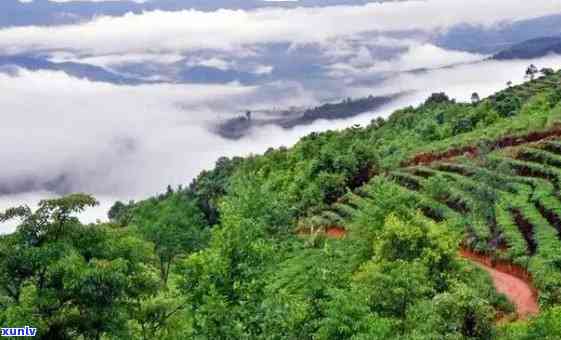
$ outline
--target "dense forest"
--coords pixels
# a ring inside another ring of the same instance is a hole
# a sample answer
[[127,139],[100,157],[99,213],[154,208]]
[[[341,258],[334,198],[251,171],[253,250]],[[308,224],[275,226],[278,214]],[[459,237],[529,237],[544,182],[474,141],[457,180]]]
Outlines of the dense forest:
[[[82,225],[74,215],[97,204],[96,199],[84,193],[43,201],[36,210],[23,206],[2,212],[0,221],[19,219],[16,233],[0,237],[0,324],[9,327],[34,326],[42,339],[486,339],[561,339],[561,90],[561,72],[547,72],[519,86],[511,86],[483,100],[474,94],[472,103],[458,103],[443,93],[435,93],[420,106],[401,109],[386,119],[377,118],[367,126],[310,134],[290,148],[271,149],[263,154],[242,158],[219,158],[214,169],[202,172],[192,183],[140,202],[117,202],[109,212],[109,223]],[[506,296],[497,292],[486,270],[459,255],[460,248],[518,269],[535,288],[540,310],[538,314],[523,318]]]
[[389,103],[401,95],[393,94],[395,95],[381,96],[377,97],[370,95],[371,96],[356,99],[348,98],[336,103],[328,103],[305,110],[302,116],[297,120],[283,125],[283,127],[288,128],[303,124],[309,124],[319,119],[341,119],[353,117],[360,114],[377,109],[384,105]]

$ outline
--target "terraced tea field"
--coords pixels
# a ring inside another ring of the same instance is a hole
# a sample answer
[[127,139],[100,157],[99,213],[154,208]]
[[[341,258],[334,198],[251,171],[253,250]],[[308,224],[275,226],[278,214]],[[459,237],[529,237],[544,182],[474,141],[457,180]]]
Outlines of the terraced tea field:
[[[540,304],[546,306],[561,302],[561,174],[561,141],[556,130],[518,138],[504,138],[501,143],[495,143],[495,149],[484,153],[475,148],[464,148],[463,152],[451,151],[436,155],[418,157],[407,166],[377,177],[378,181],[385,181],[388,188],[399,193],[401,199],[406,198],[412,210],[420,210],[425,217],[437,222],[446,222],[463,240],[461,247],[489,257],[493,262],[514,264],[530,277],[538,291]],[[368,211],[369,204],[376,204],[377,193],[373,191],[373,185],[369,183],[353,193],[347,195],[329,210],[316,217],[315,225],[346,225],[351,217]]]

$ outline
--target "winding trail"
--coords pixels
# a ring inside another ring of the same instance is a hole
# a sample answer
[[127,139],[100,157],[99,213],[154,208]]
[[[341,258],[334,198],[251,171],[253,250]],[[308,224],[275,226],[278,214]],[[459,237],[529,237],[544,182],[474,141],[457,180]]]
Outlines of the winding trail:
[[[533,287],[531,278],[528,272],[522,268],[511,263],[501,262],[493,263],[490,257],[476,253],[467,249],[461,248],[459,252],[459,256],[470,261],[487,272],[491,277],[496,290],[506,296],[510,302],[514,304],[517,312],[518,319],[523,320],[536,315],[539,313],[538,295],[538,291]],[[343,227],[333,226],[325,229],[324,233],[328,238],[339,239],[346,237],[346,231]]]
[[532,286],[531,281],[522,269],[512,265],[504,265],[492,266],[490,259],[466,250],[461,250],[460,255],[486,271],[491,276],[497,292],[504,294],[515,306],[519,319],[526,319],[539,313],[539,306],[537,300],[537,290]]

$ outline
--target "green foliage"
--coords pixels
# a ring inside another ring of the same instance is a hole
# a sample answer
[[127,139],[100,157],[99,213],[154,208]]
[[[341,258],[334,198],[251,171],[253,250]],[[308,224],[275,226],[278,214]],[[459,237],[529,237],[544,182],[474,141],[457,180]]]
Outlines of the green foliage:
[[522,104],[520,100],[517,96],[508,95],[508,94],[504,92],[494,97],[494,107],[501,117],[510,117],[516,115],[516,111],[520,110]]
[[181,192],[171,193],[163,200],[153,198],[139,203],[135,206],[131,223],[137,227],[140,234],[147,240],[154,244],[159,263],[160,273],[162,281],[167,284],[171,267],[178,255],[190,253],[205,247],[208,237],[208,231],[203,214],[193,199]]
[[71,215],[95,204],[95,200],[87,195],[72,195],[62,198],[42,201],[34,212],[26,208],[23,219],[16,233],[0,238],[0,295],[2,299],[0,306],[0,319],[13,328],[22,323],[36,325],[40,336],[46,339],[68,339],[80,337],[98,340],[104,333],[126,337],[129,330],[123,326],[130,317],[128,313],[131,301],[149,296],[157,293],[158,285],[149,274],[152,270],[144,264],[151,251],[141,240],[124,232],[117,232],[102,226],[83,226]]
[[552,340],[561,338],[561,324],[558,322],[561,317],[561,307],[558,306],[545,311],[538,317],[530,323],[522,322],[507,325],[499,329],[499,334],[498,339],[503,340],[524,340],[537,339]]
[[234,173],[237,167],[242,163],[243,159],[239,157],[235,157],[231,159],[225,157],[221,157],[216,161],[215,168],[211,171],[202,171],[194,181],[190,184],[189,189],[197,196],[201,209],[205,214],[209,225],[213,225],[217,223],[219,219],[219,213],[218,208],[220,199],[227,193],[230,183],[230,178]]
[[381,317],[374,313],[371,313],[369,305],[363,302],[369,297],[364,295],[364,291],[346,290],[335,289],[329,292],[329,300],[322,306],[325,316],[319,323],[319,327],[314,335],[314,339],[387,339],[395,335],[397,329],[395,320],[388,318]]
[[262,277],[275,252],[273,245],[260,237],[261,232],[259,226],[248,220],[244,222],[215,230],[209,248],[186,259],[181,265],[182,278],[179,287],[181,291],[189,299],[191,311],[196,312],[193,328],[194,336],[205,339],[222,338],[233,339],[243,337],[248,334],[255,325],[251,324],[249,315],[256,312],[259,305],[257,301],[262,294],[263,284]]
[[463,284],[452,285],[450,291],[436,295],[430,302],[425,300],[420,302],[411,308],[407,316],[406,327],[409,330],[410,338],[417,339],[463,339],[467,338],[486,339],[491,339],[494,333],[493,326],[493,309],[486,300],[481,298],[478,292]]
[[[239,158],[220,158],[213,170],[203,172],[186,188],[180,187],[140,202],[116,203],[109,212],[110,224],[81,225],[76,215],[97,203],[90,195],[78,194],[41,202],[35,212],[27,207],[11,208],[0,215],[0,221],[20,220],[16,233],[0,237],[0,323],[9,327],[28,324],[37,327],[42,339],[446,339],[558,339],[561,296],[561,200],[561,143],[552,141],[521,147],[556,130],[561,119],[560,73],[547,71],[545,76],[482,99],[474,94],[472,103],[457,103],[442,92],[434,94],[421,105],[396,111],[387,120],[375,119],[370,125],[307,135],[291,148],[269,149],[265,154]],[[484,271],[457,257],[458,244],[486,253],[494,260],[508,260],[528,270],[540,292],[541,315],[527,322],[495,327],[495,315],[513,313],[513,306],[494,290],[492,281]],[[345,237],[333,238],[317,232],[333,226],[344,227]],[[320,108],[335,114],[337,105]],[[344,107],[369,104],[342,102]],[[315,229],[315,235],[306,235],[306,227]]]
[[355,279],[360,286],[368,287],[371,293],[367,295],[370,309],[382,315],[390,317],[403,318],[410,303],[423,298],[430,297],[434,292],[429,275],[427,267],[416,261],[409,262],[404,260],[384,261],[377,260],[368,263],[356,274]]
[[120,225],[125,226],[129,224],[131,220],[132,216],[132,212],[135,204],[133,200],[127,204],[120,201],[116,201],[113,205],[108,212],[108,217],[111,221]]

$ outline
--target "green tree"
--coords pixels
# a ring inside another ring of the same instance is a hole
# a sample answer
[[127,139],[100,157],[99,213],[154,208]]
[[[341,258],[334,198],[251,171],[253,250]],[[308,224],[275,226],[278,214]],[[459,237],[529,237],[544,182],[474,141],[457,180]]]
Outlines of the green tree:
[[473,105],[474,103],[474,105],[480,102],[480,99],[481,101],[479,94],[477,92],[473,92],[471,96],[471,101]]
[[39,327],[39,335],[44,339],[70,339],[82,337],[86,339],[99,339],[107,334],[126,337],[128,333],[127,327],[122,327],[127,323],[130,301],[154,294],[157,287],[147,274],[151,271],[143,264],[150,255],[150,250],[141,242],[124,242],[132,238],[122,238],[122,234],[102,226],[83,226],[73,214],[83,211],[86,207],[96,205],[96,200],[87,195],[77,194],[40,202],[38,210],[34,211],[26,207],[10,209],[2,215],[2,219],[21,217],[21,222],[15,233],[0,239],[0,296],[4,295],[3,302],[0,306],[0,320],[4,319],[12,327],[31,322]]
[[134,201],[131,201],[127,204],[120,201],[116,201],[110,209],[108,213],[108,218],[113,222],[120,224],[121,226],[125,226],[129,224],[132,217],[132,210],[134,207]]
[[433,285],[429,276],[427,267],[416,261],[411,262],[400,260],[390,262],[386,261],[375,260],[367,263],[354,277],[358,285],[364,290],[370,292],[367,296],[371,312],[377,313],[387,317],[403,318],[409,306],[418,300],[424,298],[428,298],[434,294],[434,290]]
[[494,315],[493,309],[487,300],[483,299],[477,292],[463,284],[452,286],[451,291],[439,294],[429,300],[420,300],[408,310],[405,325],[406,338],[417,339],[465,339],[469,338],[480,339],[492,339],[494,335],[493,321]]
[[526,78],[528,78],[533,81],[535,77],[539,72],[538,68],[533,64],[531,64],[526,70],[525,74]]
[[167,285],[171,267],[178,256],[184,254],[188,254],[204,247],[207,242],[209,230],[202,212],[199,208],[196,201],[186,194],[179,192],[175,193],[171,192],[162,200],[154,198],[138,203],[133,212],[132,224],[138,227],[139,233],[154,244],[162,282]]
[[541,68],[539,72],[544,76],[551,76],[555,74],[555,73],[554,69],[550,68]]

